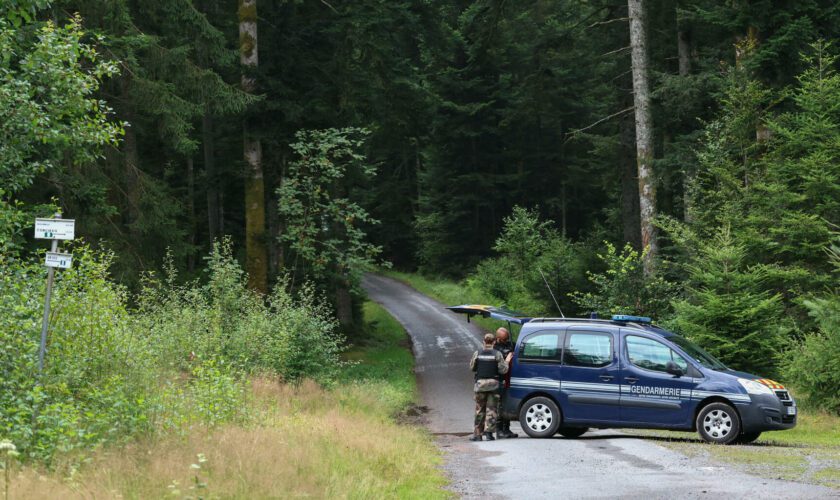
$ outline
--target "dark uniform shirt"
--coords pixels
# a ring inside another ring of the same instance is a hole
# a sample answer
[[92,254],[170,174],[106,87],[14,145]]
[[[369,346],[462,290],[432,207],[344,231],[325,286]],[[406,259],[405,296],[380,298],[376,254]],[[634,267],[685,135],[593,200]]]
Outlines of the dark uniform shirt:
[[[493,348],[498,351],[502,354],[503,359],[507,359],[508,354],[514,351],[514,345],[509,341],[503,343],[499,342],[495,343]],[[502,384],[503,384],[505,378],[505,374],[500,374],[499,379]]]

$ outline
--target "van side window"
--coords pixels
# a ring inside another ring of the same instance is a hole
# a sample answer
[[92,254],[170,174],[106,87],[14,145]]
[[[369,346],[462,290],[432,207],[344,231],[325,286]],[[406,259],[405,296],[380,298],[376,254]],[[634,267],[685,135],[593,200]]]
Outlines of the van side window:
[[604,367],[610,365],[613,360],[612,335],[606,333],[584,332],[568,332],[567,335],[566,347],[564,352],[563,363],[570,366],[589,367]]
[[535,362],[560,362],[560,357],[561,351],[559,337],[559,333],[549,333],[548,332],[534,334],[529,336],[523,340],[520,348],[519,359],[524,362],[532,361]]
[[638,367],[649,370],[663,372],[667,371],[666,365],[669,361],[673,361],[685,372],[688,367],[688,363],[684,358],[665,345],[657,341],[651,339],[629,335],[626,337],[627,353],[630,362]]

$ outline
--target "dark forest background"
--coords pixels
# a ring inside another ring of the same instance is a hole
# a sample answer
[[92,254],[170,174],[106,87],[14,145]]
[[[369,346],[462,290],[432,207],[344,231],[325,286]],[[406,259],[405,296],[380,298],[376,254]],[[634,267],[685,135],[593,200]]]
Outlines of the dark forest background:
[[[85,42],[116,67],[96,91],[112,122],[124,123],[121,137],[94,160],[62,154],[27,183],[3,186],[4,206],[47,215],[50,200],[77,221],[77,232],[95,246],[113,250],[112,277],[133,290],[140,288],[143,275],[171,266],[182,280],[201,277],[213,242],[228,236],[254,290],[265,292],[278,283],[290,289],[310,280],[329,299],[345,331],[352,332],[361,299],[360,274],[374,265],[390,263],[397,269],[460,280],[477,293],[536,314],[555,311],[542,280],[550,282],[566,312],[649,314],[739,366],[777,373],[784,353],[805,340],[819,353],[838,320],[836,232],[840,217],[840,91],[833,40],[840,38],[840,4],[829,0],[631,1],[645,16],[647,66],[640,69],[632,52],[628,2],[617,0],[333,1],[91,0],[11,1],[6,23],[22,41],[50,21],[62,26],[78,12]],[[639,130],[633,80],[634,68],[647,79],[651,121]],[[652,150],[651,179],[640,197],[639,173],[647,153],[637,151],[639,136],[647,134]],[[5,249],[33,250],[17,225],[7,232]],[[652,203],[653,221],[640,220],[640,204]],[[650,246],[642,246],[642,228],[655,232]],[[794,371],[819,362],[808,358]]]

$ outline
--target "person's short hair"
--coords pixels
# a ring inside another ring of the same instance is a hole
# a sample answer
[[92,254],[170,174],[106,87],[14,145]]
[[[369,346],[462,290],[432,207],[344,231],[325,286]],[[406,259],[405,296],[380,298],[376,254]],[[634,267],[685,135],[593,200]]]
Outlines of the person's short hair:
[[486,344],[490,344],[494,343],[495,339],[495,336],[491,333],[489,333],[484,335],[484,343]]

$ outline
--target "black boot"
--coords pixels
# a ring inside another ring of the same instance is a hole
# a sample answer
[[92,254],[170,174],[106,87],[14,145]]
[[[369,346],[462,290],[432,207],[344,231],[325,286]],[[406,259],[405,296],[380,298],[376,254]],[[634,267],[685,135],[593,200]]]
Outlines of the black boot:
[[499,425],[499,429],[497,432],[497,439],[507,439],[514,438],[518,437],[518,435],[510,431],[510,426],[509,422]]
[[510,430],[510,423],[509,421],[505,423],[505,428],[506,436],[508,439],[513,438],[517,438],[518,434],[515,433]]
[[473,434],[469,439],[469,440],[474,442],[477,441],[482,441],[482,439],[481,435]]
[[492,432],[485,432],[484,435],[485,440],[490,441],[495,440],[495,439]]

